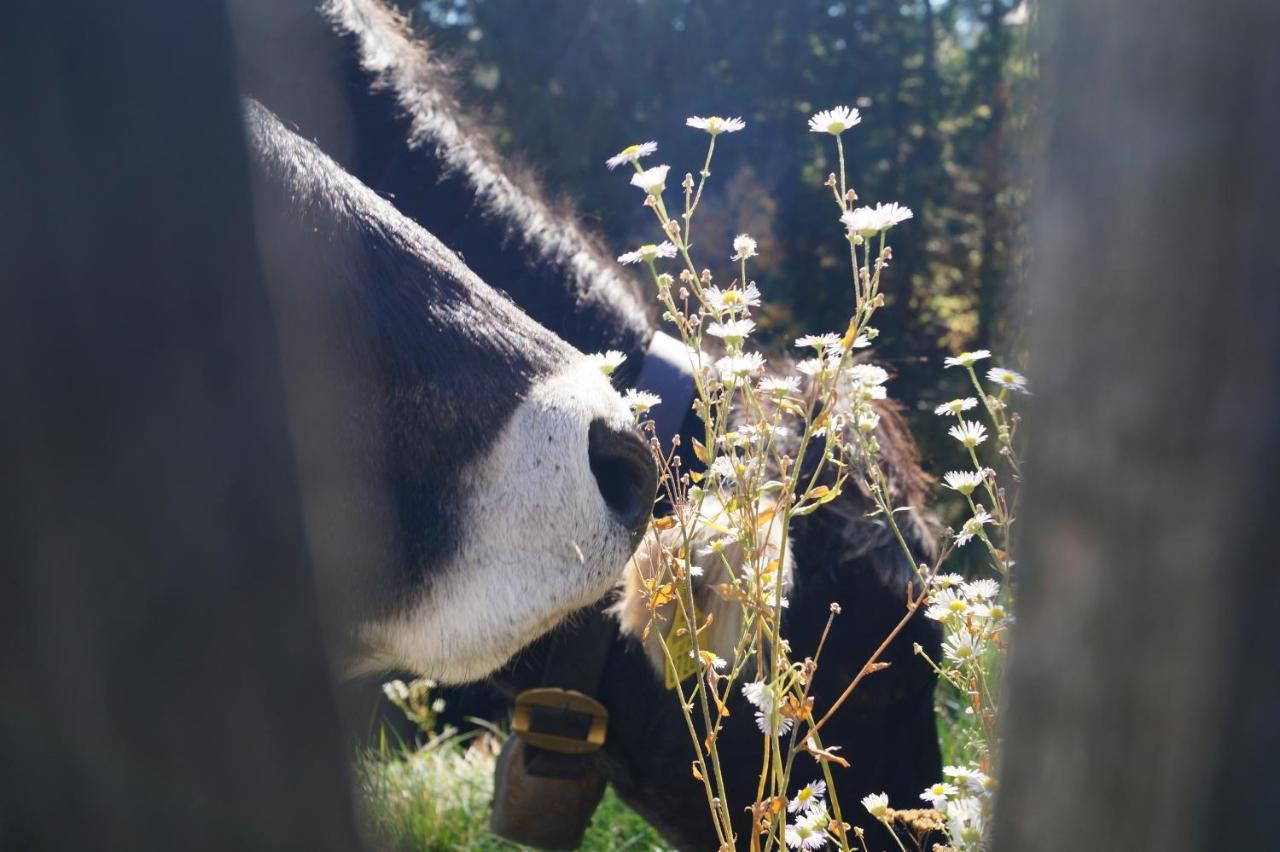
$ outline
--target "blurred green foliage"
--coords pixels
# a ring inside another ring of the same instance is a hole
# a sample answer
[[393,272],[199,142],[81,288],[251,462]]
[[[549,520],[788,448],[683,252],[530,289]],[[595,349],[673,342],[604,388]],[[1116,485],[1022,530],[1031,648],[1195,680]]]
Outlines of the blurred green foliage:
[[[1018,0],[427,0],[401,0],[401,6],[430,38],[438,56],[457,67],[462,101],[490,125],[503,152],[534,166],[553,197],[567,197],[616,254],[657,237],[654,221],[624,173],[607,174],[602,161],[630,143],[656,139],[662,147],[648,162],[672,164],[671,186],[701,166],[707,136],[682,126],[689,115],[743,116],[749,127],[718,144],[710,189],[695,229],[695,259],[728,276],[731,235],[747,231],[760,241],[761,257],[753,272],[772,308],[760,320],[765,334],[787,339],[799,333],[838,330],[852,303],[847,253],[825,178],[835,158],[831,137],[807,132],[809,114],[841,103],[860,107],[864,122],[845,136],[851,182],[864,202],[899,201],[916,211],[916,219],[894,232],[894,260],[876,358],[899,374],[892,393],[923,410],[964,390],[940,369],[943,351],[989,346],[1009,364],[1022,310],[1010,296],[1026,265],[1021,222],[1027,193],[1018,155],[1026,147],[1030,94],[1037,67],[1028,42],[1034,15]],[[920,435],[929,453],[933,423]]]

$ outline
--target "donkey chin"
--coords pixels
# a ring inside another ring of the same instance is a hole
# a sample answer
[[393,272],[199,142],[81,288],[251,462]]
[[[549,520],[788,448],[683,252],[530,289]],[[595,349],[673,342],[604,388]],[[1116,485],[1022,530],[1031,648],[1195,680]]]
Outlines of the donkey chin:
[[462,477],[471,490],[462,500],[457,526],[462,532],[457,549],[441,564],[432,567],[430,586],[393,617],[363,624],[357,632],[362,652],[353,674],[399,667],[428,674],[444,682],[464,682],[485,676],[568,615],[599,600],[618,584],[624,565],[640,541],[650,520],[657,484],[653,455],[635,427],[629,410],[595,365],[578,359],[567,368],[535,383],[487,452]]

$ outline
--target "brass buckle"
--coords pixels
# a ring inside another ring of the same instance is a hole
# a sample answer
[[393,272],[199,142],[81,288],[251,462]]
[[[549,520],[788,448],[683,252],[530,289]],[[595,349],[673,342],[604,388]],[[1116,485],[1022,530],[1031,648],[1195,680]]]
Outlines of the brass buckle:
[[[538,688],[524,691],[517,696],[511,724],[512,733],[531,746],[550,751],[568,754],[584,754],[600,749],[605,742],[608,714],[606,708],[594,699],[580,692],[558,688]],[[563,713],[571,713],[590,717],[590,726],[584,739],[537,731],[530,727],[532,711],[536,707]]]

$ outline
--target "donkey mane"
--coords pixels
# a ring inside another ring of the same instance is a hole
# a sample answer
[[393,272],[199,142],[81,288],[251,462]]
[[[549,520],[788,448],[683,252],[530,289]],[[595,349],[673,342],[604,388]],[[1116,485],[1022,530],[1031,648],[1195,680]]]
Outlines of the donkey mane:
[[[432,58],[422,34],[414,32],[406,18],[376,0],[328,0],[322,11],[343,37],[355,41],[361,70],[370,77],[373,91],[391,96],[408,127],[406,143],[410,150],[430,152],[441,170],[438,178],[460,180],[467,186],[482,217],[500,227],[505,251],[517,250],[531,255],[527,266],[541,265],[558,275],[557,287],[571,299],[564,307],[606,306],[600,314],[641,334],[633,347],[642,352],[655,325],[652,308],[633,280],[620,269],[595,236],[580,228],[570,202],[549,203],[534,178],[495,150],[487,133],[467,116],[452,93],[449,68]],[[514,282],[492,281],[495,286],[510,290]]]

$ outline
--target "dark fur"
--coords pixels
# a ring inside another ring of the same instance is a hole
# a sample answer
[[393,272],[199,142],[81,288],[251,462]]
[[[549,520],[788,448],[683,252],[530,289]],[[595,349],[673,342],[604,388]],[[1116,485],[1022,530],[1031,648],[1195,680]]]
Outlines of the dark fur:
[[[534,317],[586,352],[617,348],[630,355],[625,379],[633,377],[656,325],[645,302],[570,218],[556,215],[535,195],[505,174],[500,160],[465,123],[444,91],[440,73],[394,17],[371,0],[346,0],[329,11],[344,32],[327,35],[331,67],[341,69],[343,96],[350,123],[330,137],[348,167],[463,254],[477,271],[503,288]],[[818,709],[829,705],[904,613],[904,593],[912,571],[882,521],[865,517],[870,504],[851,488],[845,497],[794,524],[796,579],[785,627],[796,660],[812,654],[832,601],[842,604],[815,685]],[[601,698],[611,711],[610,736],[599,760],[622,797],[682,849],[715,848],[705,801],[690,773],[691,749],[680,712],[636,643],[625,639],[611,653]],[[935,654],[940,641],[937,626],[918,616],[888,651],[891,668],[870,678],[823,732],[826,743],[841,745],[852,768],[834,770],[845,813],[868,825],[857,811],[860,796],[881,790],[908,807],[941,772],[934,720],[932,671],[911,652],[916,641]],[[929,536],[919,519],[927,483],[906,428],[895,412],[886,406],[880,436],[900,505],[913,506],[917,514],[902,515],[912,547],[922,556],[930,551]],[[732,717],[720,741],[730,795],[738,807],[754,800],[761,742],[749,707],[738,693],[731,698]],[[264,58],[259,85],[276,107],[322,138],[326,128],[307,124],[304,93],[314,80],[288,80]],[[539,643],[520,656],[499,678],[505,690],[516,691],[538,684],[547,643]],[[796,787],[819,775],[811,759],[800,757],[794,779]]]
[[534,380],[565,364],[573,351],[483,283],[437,240],[342,170],[312,144],[293,134],[259,104],[247,101],[245,112],[260,230],[267,235],[266,250],[306,265],[311,290],[302,297],[326,305],[335,325],[324,329],[326,347],[335,350],[332,363],[353,365],[347,383],[349,410],[340,413],[349,456],[359,459],[361,492],[348,498],[354,502],[389,495],[386,521],[396,545],[380,555],[380,564],[365,567],[379,575],[375,591],[352,578],[348,590],[364,599],[356,618],[390,614],[398,603],[430,582],[429,568],[448,556],[457,539],[452,509],[468,485],[459,478],[466,465],[484,453]]

